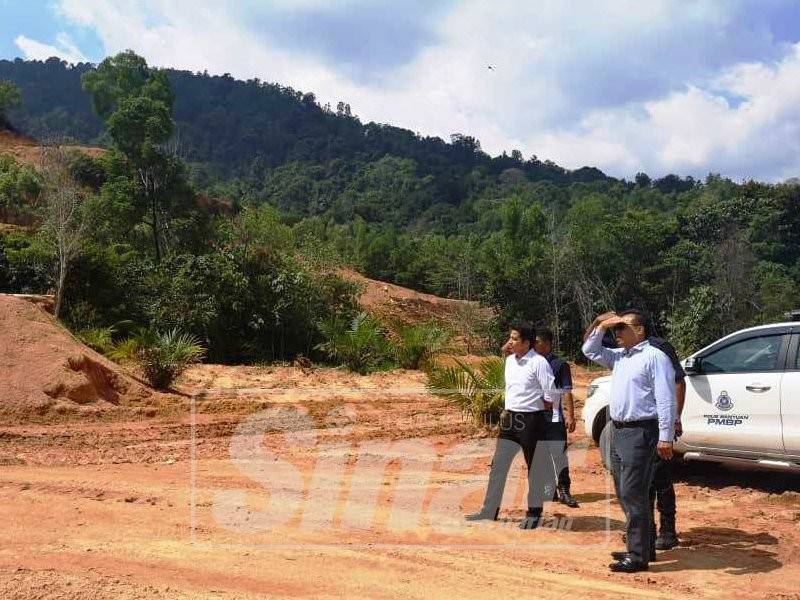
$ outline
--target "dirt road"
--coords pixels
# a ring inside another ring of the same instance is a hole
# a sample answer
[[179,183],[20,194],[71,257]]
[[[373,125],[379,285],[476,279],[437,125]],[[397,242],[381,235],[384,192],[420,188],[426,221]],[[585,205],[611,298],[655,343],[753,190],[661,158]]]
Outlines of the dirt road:
[[500,522],[466,525],[460,515],[478,508],[493,442],[445,402],[424,392],[424,376],[408,371],[360,377],[333,370],[201,366],[193,370],[181,389],[188,396],[206,390],[177,418],[155,417],[147,421],[57,425],[4,426],[0,431],[0,513],[6,517],[0,536],[0,598],[482,598],[667,597],[722,598],[737,596],[796,598],[800,586],[800,478],[783,474],[755,474],[706,466],[682,468],[677,489],[682,547],[661,554],[648,573],[625,576],[607,573],[608,552],[620,548],[621,513],[613,499],[596,451],[578,434],[571,445],[573,490],[582,506],[575,510],[548,504],[546,529],[530,532],[516,528],[524,507],[521,459],[507,490]]

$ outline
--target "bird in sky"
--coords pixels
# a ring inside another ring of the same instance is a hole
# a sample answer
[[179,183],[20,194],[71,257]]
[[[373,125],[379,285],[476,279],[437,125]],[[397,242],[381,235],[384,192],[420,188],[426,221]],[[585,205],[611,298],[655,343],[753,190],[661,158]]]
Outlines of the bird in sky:
[[495,70],[494,66],[492,65],[486,65],[486,68],[489,70],[493,70],[491,71]]

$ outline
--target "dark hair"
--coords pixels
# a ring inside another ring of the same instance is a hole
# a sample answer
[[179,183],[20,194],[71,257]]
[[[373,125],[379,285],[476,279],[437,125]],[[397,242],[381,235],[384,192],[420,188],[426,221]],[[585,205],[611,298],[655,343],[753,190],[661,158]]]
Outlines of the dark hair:
[[536,337],[540,338],[543,341],[548,343],[552,345],[554,338],[554,334],[550,329],[546,328],[539,328],[536,332]]
[[644,337],[649,339],[653,334],[653,328],[652,321],[648,314],[641,310],[637,309],[627,309],[617,314],[621,317],[628,315],[632,315],[635,317],[633,325],[644,327]]
[[519,324],[512,325],[510,329],[519,333],[521,340],[525,341],[526,340],[533,345],[535,338],[535,331],[533,327],[530,323],[517,323]]

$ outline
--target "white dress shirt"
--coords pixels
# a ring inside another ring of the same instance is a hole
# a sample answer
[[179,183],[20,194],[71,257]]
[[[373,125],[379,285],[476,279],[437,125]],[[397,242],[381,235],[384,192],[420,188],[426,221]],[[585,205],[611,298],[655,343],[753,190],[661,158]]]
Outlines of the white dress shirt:
[[674,438],[674,429],[676,410],[675,373],[671,361],[666,354],[652,346],[645,340],[630,349],[610,349],[602,346],[604,330],[597,328],[587,339],[582,349],[586,357],[603,366],[612,369],[610,416],[614,421],[635,421],[645,419],[657,419],[659,424],[659,441],[672,442]]
[[514,352],[506,358],[505,367],[505,409],[520,412],[531,412],[540,411],[545,409],[544,401],[553,402],[556,398],[553,373],[549,364],[545,358],[532,349],[520,358]]

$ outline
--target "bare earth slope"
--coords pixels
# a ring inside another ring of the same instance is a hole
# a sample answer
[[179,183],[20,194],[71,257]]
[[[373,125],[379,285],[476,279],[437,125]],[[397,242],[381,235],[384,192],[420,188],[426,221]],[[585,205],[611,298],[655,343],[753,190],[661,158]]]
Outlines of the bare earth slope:
[[[608,573],[609,551],[619,549],[623,518],[597,454],[579,431],[569,440],[573,491],[582,506],[575,510],[548,502],[545,529],[523,532],[516,527],[524,513],[524,474],[521,458],[513,469],[498,522],[467,525],[462,516],[480,506],[494,440],[446,401],[426,392],[424,373],[403,370],[360,376],[332,368],[200,365],[191,369],[179,387],[184,397],[162,397],[78,342],[41,309],[18,298],[0,297],[0,515],[0,599],[364,598],[369,599],[543,598],[561,600],[580,598],[800,598],[800,478],[796,475],[753,473],[702,465],[680,469],[677,487],[680,547],[661,553],[649,572],[628,576]],[[592,377],[579,368],[575,380],[584,384]]]
[[[21,163],[37,167],[41,165],[42,155],[41,145],[36,141],[28,137],[5,130],[0,130],[0,154],[8,154],[12,156]],[[90,156],[95,157],[101,156],[105,151],[101,148],[86,146],[65,146],[66,149],[82,152]]]
[[0,422],[10,424],[32,421],[60,421],[74,419],[118,418],[123,415],[153,414],[168,401],[169,397],[155,392],[126,373],[117,365],[80,343],[49,314],[31,302],[0,293]]

